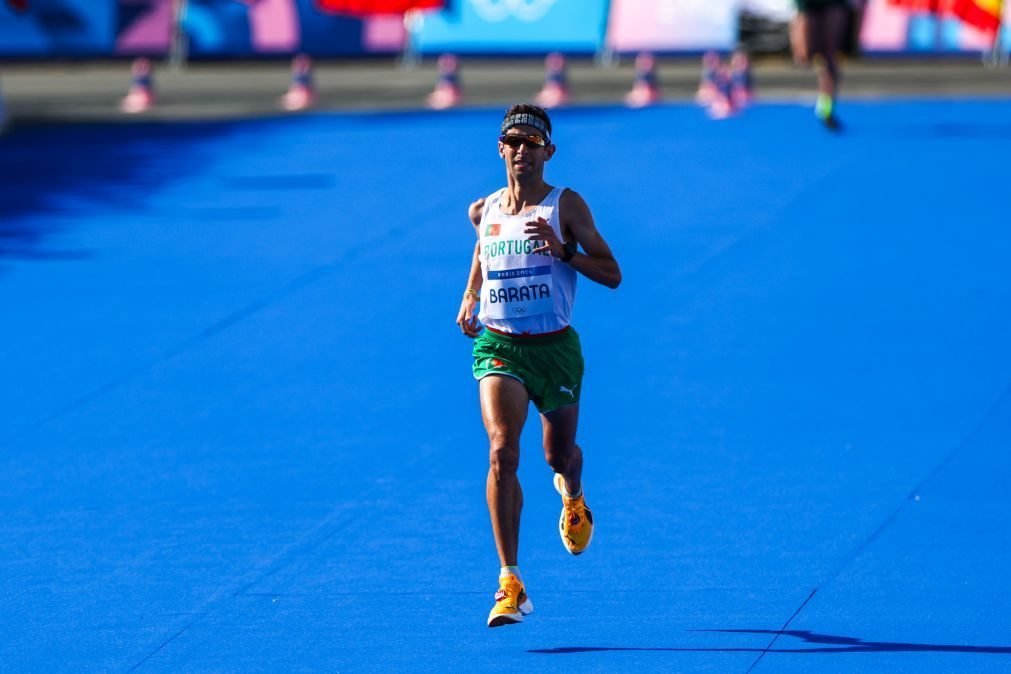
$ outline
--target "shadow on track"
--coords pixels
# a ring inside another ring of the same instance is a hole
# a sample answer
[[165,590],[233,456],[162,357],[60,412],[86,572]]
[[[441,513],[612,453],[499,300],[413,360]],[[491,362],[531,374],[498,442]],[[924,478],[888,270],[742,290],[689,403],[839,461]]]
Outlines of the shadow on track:
[[999,140],[1011,139],[1011,125],[1005,124],[987,124],[982,122],[977,124],[942,123],[913,125],[896,130],[897,137],[909,137],[921,140],[952,139]]
[[563,654],[616,651],[675,652],[700,652],[813,653],[910,652],[933,652],[991,654],[1011,654],[1011,646],[985,646],[866,641],[853,637],[819,634],[804,630],[790,630],[779,632],[772,630],[740,629],[736,630],[692,630],[698,632],[774,635],[793,637],[809,644],[825,645],[820,647],[777,648],[767,649],[760,647],[695,648],[687,647],[564,647],[541,649],[530,649],[527,653],[548,654]]
[[226,134],[231,124],[216,122],[187,124],[73,125],[58,128],[44,127],[15,128],[0,139],[0,175],[5,176],[0,186],[0,264],[5,259],[62,259],[91,257],[88,251],[54,250],[46,246],[46,240],[64,229],[77,210],[100,207],[139,213],[152,189],[190,174],[202,159],[191,149],[202,141]]

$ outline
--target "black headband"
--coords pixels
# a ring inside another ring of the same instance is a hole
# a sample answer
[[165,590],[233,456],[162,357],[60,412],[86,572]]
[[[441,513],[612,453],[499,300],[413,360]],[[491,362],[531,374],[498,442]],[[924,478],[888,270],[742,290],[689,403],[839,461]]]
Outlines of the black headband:
[[547,123],[540,117],[529,113],[518,113],[507,116],[503,122],[501,128],[501,133],[505,133],[508,129],[518,125],[527,125],[539,129],[544,135],[546,140],[550,143],[550,134],[547,127]]

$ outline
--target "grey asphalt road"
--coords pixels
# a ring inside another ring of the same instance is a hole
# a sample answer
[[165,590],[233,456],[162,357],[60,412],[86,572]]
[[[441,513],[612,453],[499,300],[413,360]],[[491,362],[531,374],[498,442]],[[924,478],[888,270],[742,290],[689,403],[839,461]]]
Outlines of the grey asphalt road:
[[[159,101],[152,110],[132,117],[119,112],[118,104],[130,84],[129,62],[120,62],[0,63],[0,83],[11,122],[18,125],[142,119],[204,119],[266,116],[282,114],[279,100],[291,81],[289,64],[283,61],[197,63],[181,69],[155,63],[155,81]],[[866,58],[847,64],[842,96],[857,98],[920,96],[953,97],[1011,95],[1011,68],[985,68],[977,56],[943,59],[892,59]],[[361,61],[333,61],[317,64],[314,74],[319,92],[316,110],[396,110],[422,107],[438,76],[434,60],[406,68],[392,59]],[[460,74],[464,90],[464,105],[490,106],[531,99],[544,81],[544,67],[541,59],[462,59]],[[573,104],[618,103],[631,86],[634,76],[632,59],[626,58],[613,65],[599,65],[588,59],[570,61],[568,72]],[[814,97],[814,74],[782,58],[757,61],[753,70],[759,99],[795,100]],[[660,58],[657,70],[666,100],[689,100],[697,88],[700,70],[699,58]]]

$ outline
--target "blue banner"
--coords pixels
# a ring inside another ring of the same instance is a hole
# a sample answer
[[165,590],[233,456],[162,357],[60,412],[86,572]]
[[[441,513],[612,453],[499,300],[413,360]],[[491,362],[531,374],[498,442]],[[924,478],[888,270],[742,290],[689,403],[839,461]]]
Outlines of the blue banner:
[[79,0],[32,0],[29,11],[18,11],[5,2],[0,2],[0,54],[23,56],[98,56],[111,54],[115,45],[118,7],[115,2],[103,1],[83,2]]
[[420,28],[414,37],[416,49],[424,53],[542,53],[550,51],[577,53],[594,53],[603,45],[607,16],[607,0],[456,0],[445,10],[425,14]]
[[[188,0],[179,25],[186,36],[189,58],[254,58],[265,55],[288,55],[301,52],[316,56],[357,56],[370,53],[399,53],[403,47],[404,31],[402,18],[398,16],[374,17],[363,19],[319,11],[314,0]],[[107,57],[117,55],[163,55],[168,53],[172,32],[173,0],[30,0],[23,9],[18,9],[6,0],[0,0],[0,57]]]
[[300,43],[299,50],[315,56],[355,56],[368,51],[364,45],[363,22],[359,19],[320,12],[313,0],[296,0],[300,30]]
[[303,52],[316,56],[350,56],[363,54],[363,22],[359,19],[323,13],[316,9],[312,0],[283,0],[272,4],[281,7],[287,6],[290,17],[289,36],[280,35],[279,25],[268,15],[260,31],[254,30],[253,14],[258,7],[241,2],[223,2],[219,0],[189,0],[183,26],[189,40],[190,57],[197,58],[206,56],[251,57],[258,54]]

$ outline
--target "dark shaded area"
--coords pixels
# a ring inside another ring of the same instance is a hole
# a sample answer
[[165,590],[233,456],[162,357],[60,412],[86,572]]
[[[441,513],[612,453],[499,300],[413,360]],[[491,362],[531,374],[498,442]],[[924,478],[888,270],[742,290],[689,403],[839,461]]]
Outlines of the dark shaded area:
[[825,654],[830,653],[928,652],[987,654],[1011,654],[1011,646],[985,646],[950,644],[932,644],[897,642],[867,641],[854,637],[820,634],[804,630],[790,630],[784,631],[748,629],[726,630],[692,630],[700,632],[765,635],[796,638],[807,644],[824,645],[820,647],[767,648],[757,647],[697,648],[681,647],[611,647],[579,646],[528,650],[527,653],[548,654],[564,654],[617,651],[674,652],[719,652],[792,653],[796,654],[813,653]]
[[34,8],[34,13],[41,25],[52,35],[62,35],[69,38],[74,38],[76,33],[84,32],[88,24],[81,16],[76,8],[60,2],[50,2],[48,3],[40,3]]
[[153,10],[158,4],[156,0],[133,0],[133,3],[120,3],[118,7],[116,29],[116,35],[122,35],[136,21]]
[[786,55],[790,54],[789,31],[789,26],[787,22],[780,21],[746,11],[742,11],[738,18],[738,47],[750,54],[777,54]]
[[331,56],[354,55],[361,53],[363,43],[364,23],[360,20],[344,15],[321,12],[317,6],[315,0],[296,0],[295,5],[299,16],[300,32],[300,48],[303,52],[316,56]]
[[202,153],[199,147],[203,141],[230,133],[236,122],[209,122],[205,123],[108,125],[104,124],[16,128],[0,139],[0,258],[62,258],[87,256],[83,250],[72,253],[47,249],[45,242],[47,237],[69,226],[77,209],[95,207],[139,212],[149,191],[186,175],[212,158],[212,152]]

